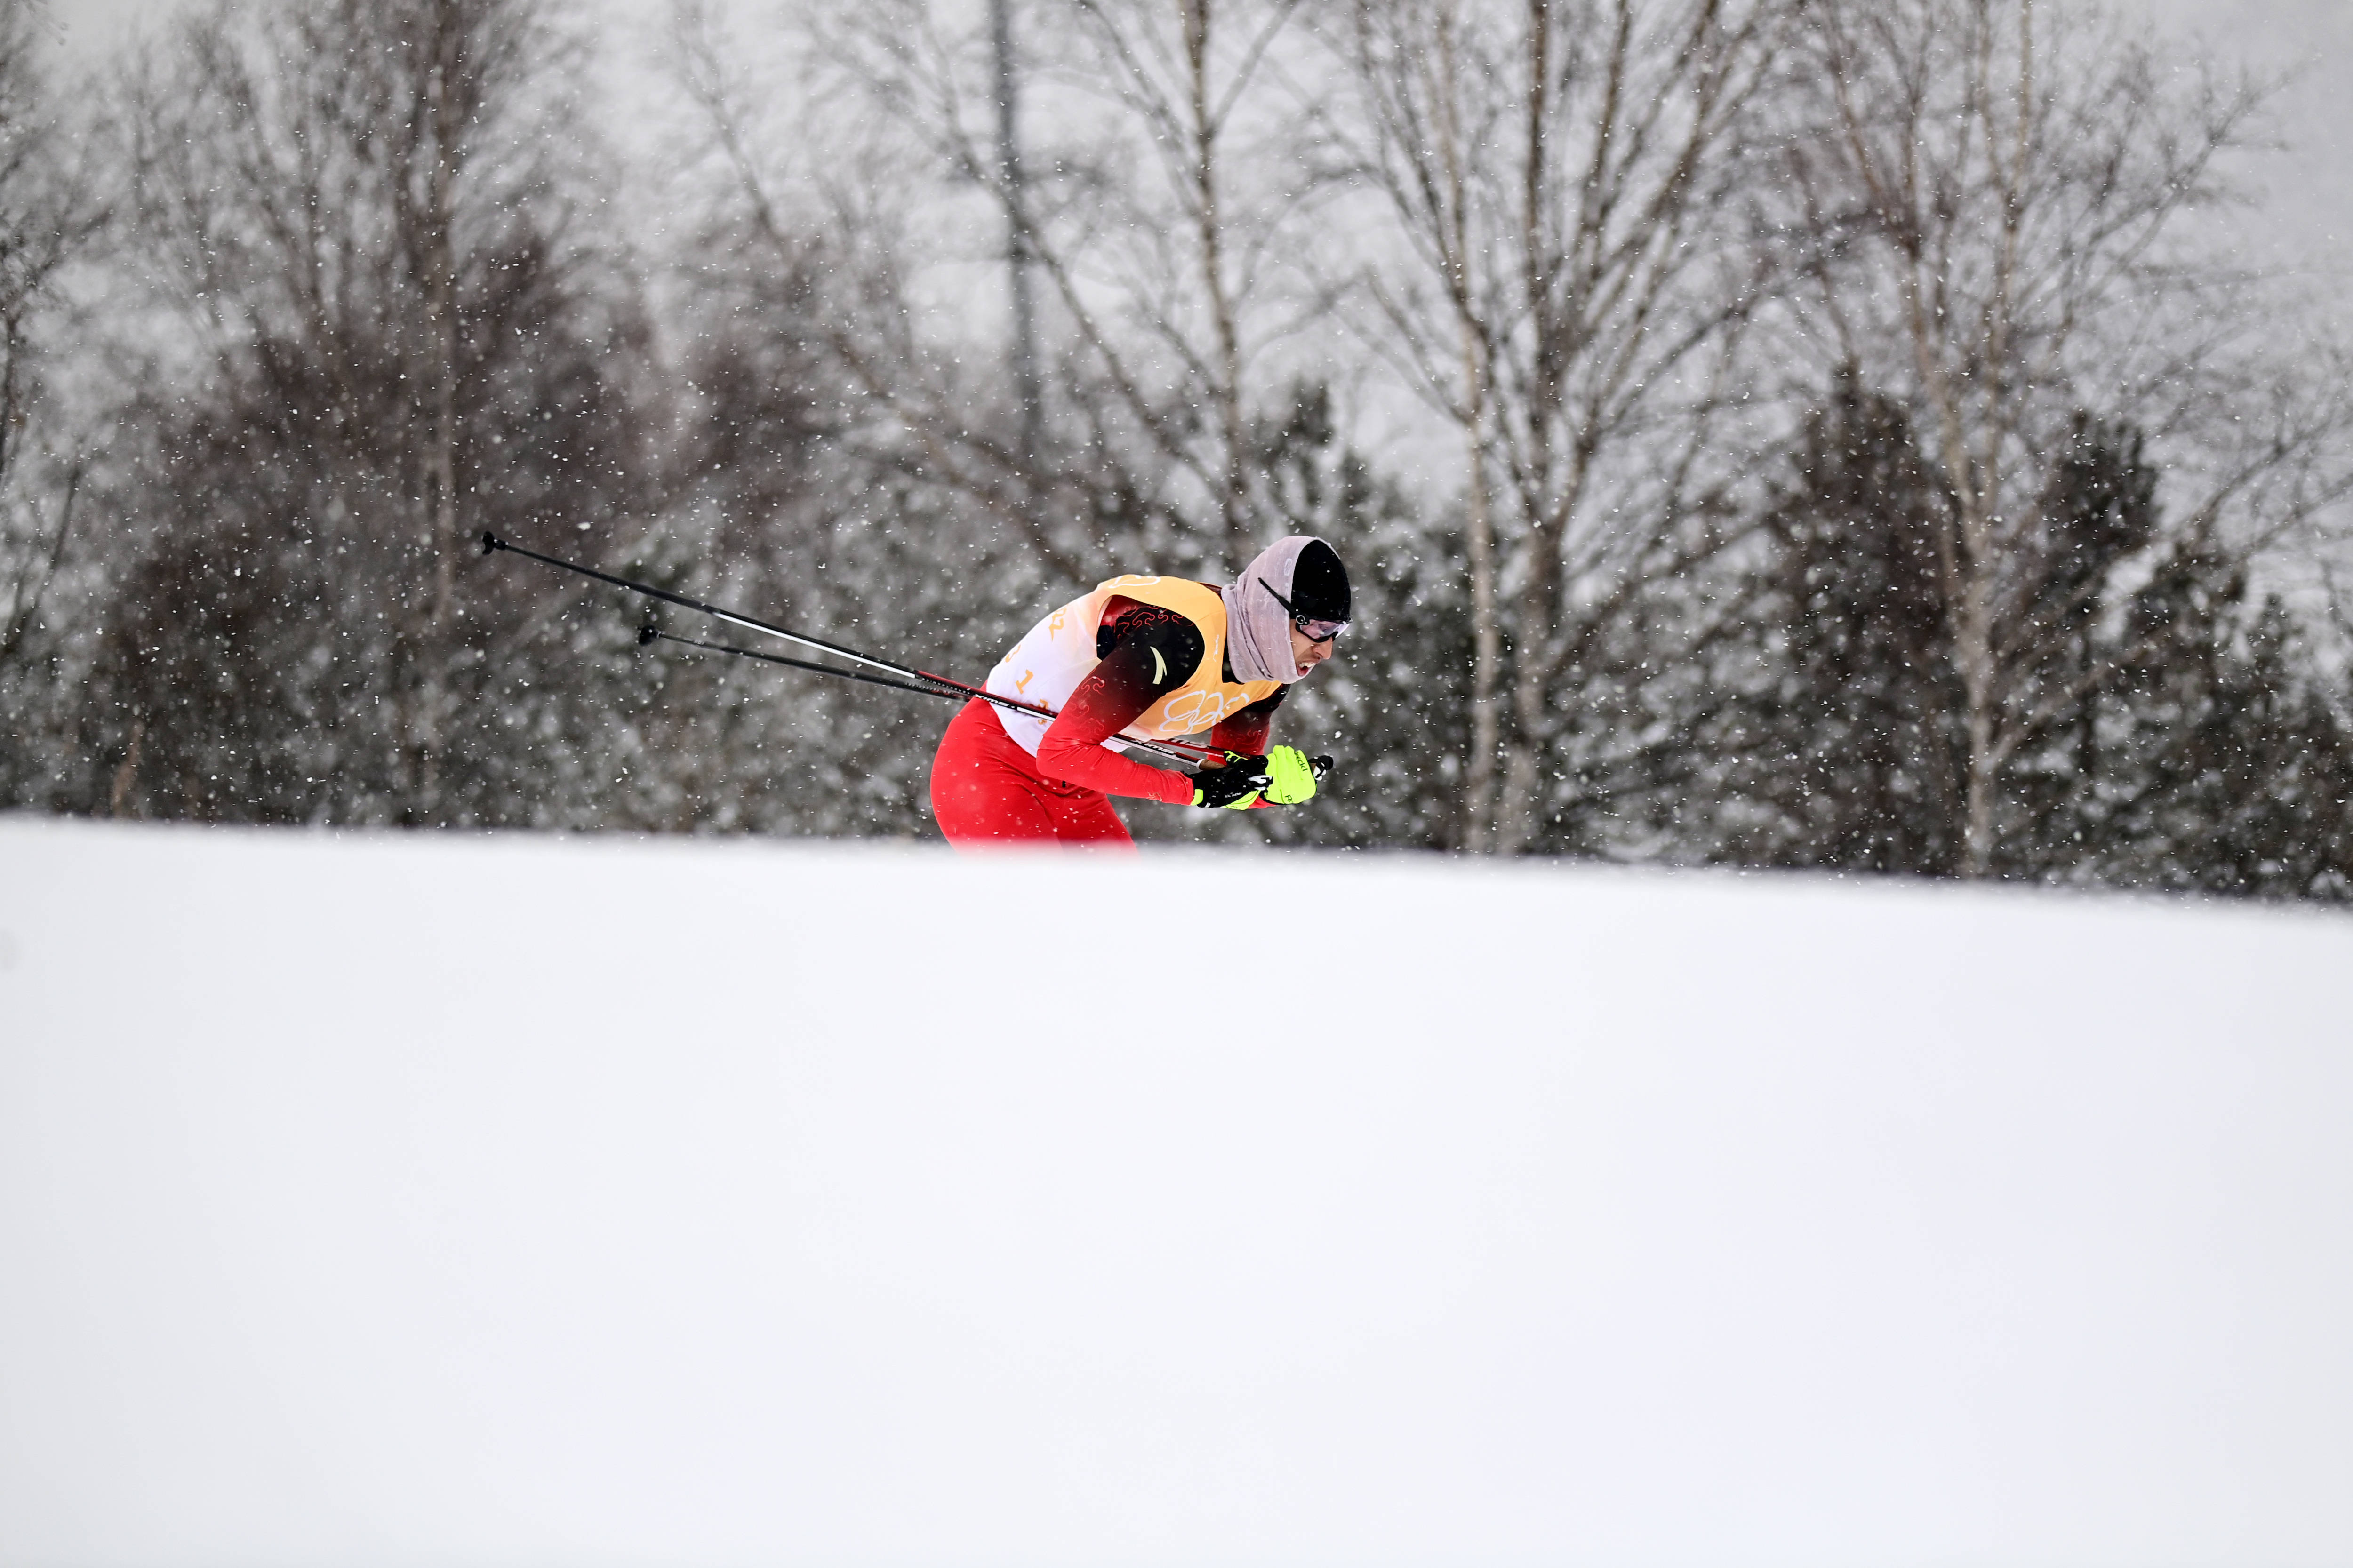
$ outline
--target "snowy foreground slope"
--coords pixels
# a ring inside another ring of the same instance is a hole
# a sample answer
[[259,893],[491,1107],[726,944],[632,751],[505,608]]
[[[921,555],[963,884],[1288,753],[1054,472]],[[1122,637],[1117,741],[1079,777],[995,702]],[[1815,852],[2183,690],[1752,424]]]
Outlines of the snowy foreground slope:
[[0,818],[0,1563],[34,1565],[713,1565],[2347,1563],[2353,1540],[2353,921],[2330,917],[1930,889],[1266,854],[975,865],[913,849],[107,828]]

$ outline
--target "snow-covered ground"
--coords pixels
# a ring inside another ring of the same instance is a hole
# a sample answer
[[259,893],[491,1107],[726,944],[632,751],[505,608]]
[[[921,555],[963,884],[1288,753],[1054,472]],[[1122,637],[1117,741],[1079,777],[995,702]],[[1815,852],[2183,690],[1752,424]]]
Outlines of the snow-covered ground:
[[2353,1546],[2353,921],[2307,914],[1866,885],[1271,854],[980,863],[878,847],[113,828],[0,818],[0,1563],[150,1568],[470,1565],[1776,1564],[2347,1563]]

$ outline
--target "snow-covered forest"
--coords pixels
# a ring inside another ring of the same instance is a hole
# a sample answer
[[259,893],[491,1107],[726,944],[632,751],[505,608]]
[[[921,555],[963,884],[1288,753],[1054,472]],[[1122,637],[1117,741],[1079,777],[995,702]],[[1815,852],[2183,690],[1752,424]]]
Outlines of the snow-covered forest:
[[804,0],[670,15],[617,111],[608,39],[544,0],[196,0],[132,48],[68,69],[30,0],[0,0],[0,803],[67,815],[248,823],[490,825],[908,837],[931,833],[923,778],[946,705],[636,645],[637,605],[473,549],[483,531],[971,679],[1044,608],[1121,570],[1220,577],[1276,535],[1322,533],[1350,561],[1360,610],[1341,658],[1297,692],[1278,732],[1339,761],[1313,808],[1248,816],[1135,809],[1138,834],[1900,872],[2343,900],[2353,894],[2353,600],[2340,593],[2353,450],[2348,356],[2306,286],[2219,246],[2276,134],[2263,79],[2087,4],[1929,0]]

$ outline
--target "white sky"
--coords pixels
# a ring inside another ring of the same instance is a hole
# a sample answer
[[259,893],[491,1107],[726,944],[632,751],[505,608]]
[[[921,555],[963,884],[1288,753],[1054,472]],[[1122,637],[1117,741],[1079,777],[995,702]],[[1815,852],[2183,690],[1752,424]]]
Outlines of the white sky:
[[[2353,282],[2353,95],[2343,85],[2353,79],[2353,0],[2114,0],[2126,16],[2146,16],[2153,26],[2270,71],[2294,71],[2296,79],[2279,100],[2279,129],[2293,149],[2284,157],[2266,162],[2263,179],[2269,199],[2240,227],[2251,261],[2310,267]],[[92,65],[135,31],[153,27],[177,8],[180,0],[46,0],[71,61]],[[667,0],[565,0],[574,16],[586,19],[608,43],[605,79],[621,100],[637,98],[628,82],[629,62],[649,57]],[[773,0],[723,0],[744,27],[754,27]],[[650,89],[638,102],[623,104],[621,121],[659,96]],[[632,215],[635,221],[659,225],[659,210]],[[627,143],[628,131],[607,123]]]
[[2225,58],[2234,56],[2267,72],[2294,72],[2294,78],[2279,101],[2279,131],[2292,146],[2267,179],[2269,201],[2253,221],[2256,233],[2283,250],[2335,269],[2353,262],[2353,95],[2345,86],[2353,74],[2353,5],[2345,0],[2133,0],[2128,9],[2145,10],[2160,28],[2200,40],[2205,48]]
[[[2254,268],[2306,274],[2313,279],[2312,307],[2341,329],[2353,330],[2353,0],[2111,0],[2117,10],[2204,49],[2289,79],[2276,101],[2274,127],[2288,151],[2258,158],[2237,171],[2260,201],[2255,210],[2215,216],[2221,237]],[[607,97],[596,129],[624,155],[606,195],[619,204],[622,229],[644,247],[639,259],[655,262],[677,207],[669,176],[691,121],[656,76],[670,0],[555,0],[598,39],[595,88]],[[939,233],[958,235],[915,280],[915,298],[953,319],[976,311],[992,321],[1003,308],[992,258],[999,237],[984,209],[942,204]],[[1358,425],[1351,438],[1388,453],[1394,472],[1412,485],[1429,460],[1441,489],[1452,481],[1452,446],[1430,448],[1421,408],[1408,399],[1370,391],[1348,411]],[[136,31],[154,29],[182,0],[47,0],[72,63],[91,67]],[[783,0],[716,0],[749,57],[761,57],[760,37]],[[966,218],[981,223],[968,237],[955,226]]]
[[[2353,95],[2341,88],[2353,70],[2353,5],[2344,0],[2114,0],[2125,15],[2146,15],[2158,26],[2176,34],[2203,37],[2215,47],[2268,67],[2306,67],[2304,81],[2284,104],[2287,133],[2306,153],[2315,172],[2346,168],[2353,143]],[[137,27],[175,11],[179,0],[46,0],[71,53],[79,59],[95,59]],[[2344,234],[2353,227],[2353,169],[2312,189],[2311,224],[2316,232]],[[625,31],[629,22],[659,18],[667,11],[666,0],[568,0],[574,14],[600,17],[613,31]],[[734,0],[732,8],[747,14],[759,10],[765,0]]]

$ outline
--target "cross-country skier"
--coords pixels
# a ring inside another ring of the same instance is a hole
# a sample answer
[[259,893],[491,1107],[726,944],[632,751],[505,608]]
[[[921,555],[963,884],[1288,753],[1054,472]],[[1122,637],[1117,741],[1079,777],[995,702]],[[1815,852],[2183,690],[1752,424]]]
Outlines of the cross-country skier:
[[[985,686],[993,693],[1059,710],[1053,721],[973,699],[953,719],[935,754],[930,788],[934,816],[946,838],[960,847],[1042,843],[1133,848],[1133,840],[1107,797],[1117,795],[1213,808],[1297,805],[1315,794],[1317,773],[1297,748],[1267,745],[1273,714],[1288,689],[1329,657],[1351,614],[1349,581],[1337,553],[1322,539],[1292,535],[1262,552],[1227,587],[1148,574],[1116,577],[1050,614],[1026,635],[992,671]],[[1117,736],[1169,740],[1207,731],[1212,746],[1241,758],[1187,775],[1121,757],[1107,743]]]

